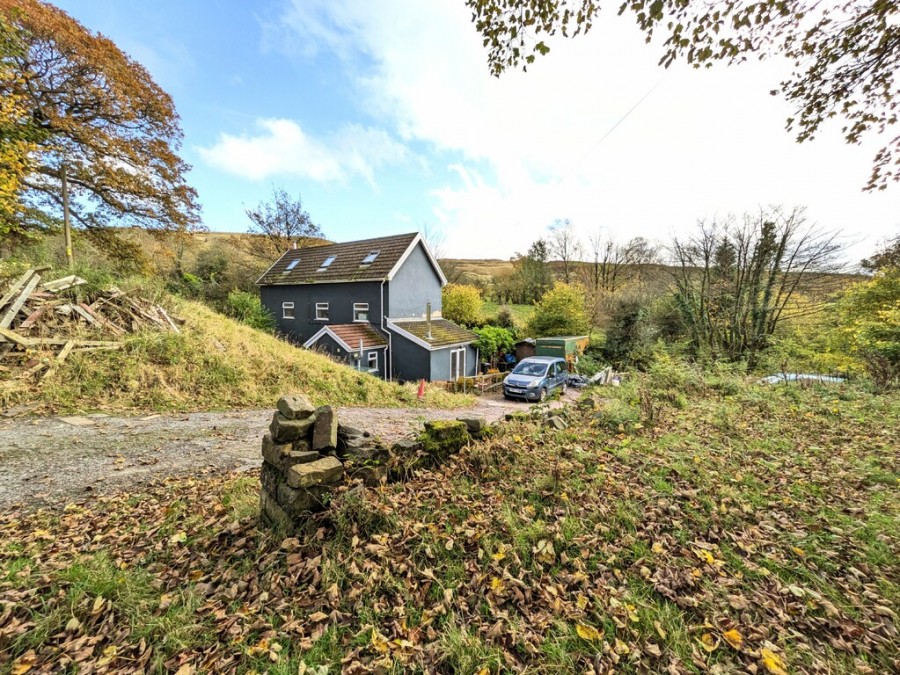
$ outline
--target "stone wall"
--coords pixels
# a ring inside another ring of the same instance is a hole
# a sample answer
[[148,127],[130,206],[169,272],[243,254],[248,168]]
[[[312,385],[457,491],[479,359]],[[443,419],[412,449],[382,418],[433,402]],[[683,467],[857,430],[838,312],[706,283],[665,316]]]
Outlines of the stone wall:
[[329,406],[315,407],[304,395],[288,395],[280,399],[268,431],[262,439],[262,457],[260,503],[262,522],[290,529],[311,513],[324,510],[335,487],[358,480],[371,487],[385,481],[405,480],[414,470],[438,465],[467,444],[471,438],[480,438],[488,433],[484,418],[478,416],[464,417],[451,421],[426,422],[424,432],[416,439],[403,440],[390,447],[368,432],[339,424],[335,411]]

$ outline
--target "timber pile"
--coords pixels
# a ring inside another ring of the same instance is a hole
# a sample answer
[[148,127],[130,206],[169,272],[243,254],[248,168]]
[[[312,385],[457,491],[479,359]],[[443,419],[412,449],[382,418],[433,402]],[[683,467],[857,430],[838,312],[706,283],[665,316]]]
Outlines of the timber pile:
[[73,275],[46,281],[40,276],[48,267],[29,270],[0,290],[0,375],[5,377],[16,371],[21,378],[41,374],[41,380],[55,370],[72,352],[120,349],[123,345],[122,336],[147,328],[180,333],[178,325],[165,309],[133,294],[113,288],[82,298],[70,290],[86,284],[85,280]]

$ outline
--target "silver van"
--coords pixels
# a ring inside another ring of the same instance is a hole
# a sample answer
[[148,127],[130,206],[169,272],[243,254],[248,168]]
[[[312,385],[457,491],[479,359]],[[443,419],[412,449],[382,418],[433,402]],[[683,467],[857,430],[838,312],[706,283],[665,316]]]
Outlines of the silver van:
[[526,358],[519,362],[503,382],[504,397],[508,399],[516,398],[528,401],[544,401],[551,392],[558,388],[563,393],[567,391],[568,367],[564,359],[556,357],[537,356]]

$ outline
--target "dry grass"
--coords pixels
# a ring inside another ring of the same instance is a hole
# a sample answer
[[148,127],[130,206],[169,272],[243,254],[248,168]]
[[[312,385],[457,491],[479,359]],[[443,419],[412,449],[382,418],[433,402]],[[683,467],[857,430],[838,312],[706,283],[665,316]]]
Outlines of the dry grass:
[[127,337],[123,351],[73,354],[55,373],[39,384],[19,379],[0,384],[0,406],[38,403],[41,409],[54,412],[151,410],[176,411],[271,407],[279,396],[287,392],[304,392],[317,404],[392,407],[461,407],[472,404],[473,398],[450,394],[437,387],[428,387],[424,401],[417,401],[415,386],[389,383],[337,363],[324,356],[294,347],[279,339],[229,319],[196,302],[172,300],[168,303],[186,322],[180,334],[147,331]]

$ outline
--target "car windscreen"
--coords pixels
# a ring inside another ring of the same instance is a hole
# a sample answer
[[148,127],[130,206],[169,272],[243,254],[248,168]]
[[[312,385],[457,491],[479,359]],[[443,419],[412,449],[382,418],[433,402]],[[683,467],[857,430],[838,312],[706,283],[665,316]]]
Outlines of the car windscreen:
[[547,371],[547,364],[523,361],[516,366],[512,372],[513,374],[537,377],[540,377],[545,375]]

